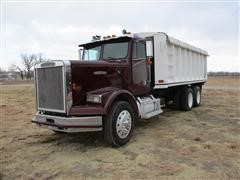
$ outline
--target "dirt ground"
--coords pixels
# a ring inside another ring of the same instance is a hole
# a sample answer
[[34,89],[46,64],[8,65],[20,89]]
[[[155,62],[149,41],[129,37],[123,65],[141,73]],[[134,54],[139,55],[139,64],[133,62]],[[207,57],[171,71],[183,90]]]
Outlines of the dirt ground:
[[30,122],[35,112],[34,86],[32,84],[20,85],[0,85],[1,91],[0,114],[1,112],[0,131],[0,162],[1,168],[0,179],[93,179],[97,178],[106,179],[218,179],[240,179],[240,82],[239,78],[233,78],[220,77],[216,78],[210,78],[207,84],[203,90],[203,105],[188,112],[177,111],[172,109],[165,109],[163,114],[155,118],[148,120],[141,121],[136,127],[131,141],[125,146],[118,148],[113,148],[106,146],[100,133],[56,134],[50,130],[40,129]]

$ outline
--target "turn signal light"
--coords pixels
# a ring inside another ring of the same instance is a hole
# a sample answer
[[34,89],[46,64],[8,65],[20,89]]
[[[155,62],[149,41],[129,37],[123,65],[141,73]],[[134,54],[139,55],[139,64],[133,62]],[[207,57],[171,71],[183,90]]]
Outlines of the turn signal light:
[[72,83],[72,89],[75,90],[76,90],[76,84],[74,83]]

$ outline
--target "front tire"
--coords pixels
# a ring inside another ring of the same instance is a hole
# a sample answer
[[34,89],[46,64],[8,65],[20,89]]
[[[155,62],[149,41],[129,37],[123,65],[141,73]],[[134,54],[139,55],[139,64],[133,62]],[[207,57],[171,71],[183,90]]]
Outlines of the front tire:
[[115,103],[114,104],[108,113],[108,114],[104,119],[104,139],[106,143],[111,145],[115,147],[118,147],[127,143],[130,139],[134,128],[135,120],[133,111],[129,103],[124,101],[119,101]]

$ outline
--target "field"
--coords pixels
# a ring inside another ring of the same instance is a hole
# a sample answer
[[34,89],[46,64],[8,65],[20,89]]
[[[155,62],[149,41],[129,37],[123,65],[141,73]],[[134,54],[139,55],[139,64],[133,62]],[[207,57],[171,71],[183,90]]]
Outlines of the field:
[[189,112],[176,111],[168,108],[164,109],[164,113],[157,117],[149,120],[145,120],[140,122],[135,129],[132,139],[127,145],[119,148],[112,148],[105,145],[101,133],[56,134],[50,130],[40,129],[30,122],[35,112],[35,107],[34,88],[33,84],[0,85],[1,91],[0,114],[1,112],[0,131],[0,179],[93,179],[97,178],[106,179],[157,179],[161,178],[168,179],[240,179],[240,79],[231,77],[217,77],[215,78],[210,78],[203,90],[203,96],[202,105]]

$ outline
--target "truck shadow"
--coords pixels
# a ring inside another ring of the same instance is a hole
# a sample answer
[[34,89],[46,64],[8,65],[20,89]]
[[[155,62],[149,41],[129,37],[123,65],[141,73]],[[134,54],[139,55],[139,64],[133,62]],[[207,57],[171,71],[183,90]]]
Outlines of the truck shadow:
[[[91,148],[102,147],[110,147],[104,141],[103,134],[101,131],[97,132],[92,132],[70,133],[58,133],[52,132],[48,130],[43,130],[45,131],[41,131],[41,134],[33,135],[29,135],[31,136],[27,137],[31,139],[26,143],[28,144],[43,145],[49,145],[53,146],[62,147],[72,146],[81,148],[86,147]],[[174,110],[168,107],[169,108],[164,108],[164,112],[159,116],[154,117],[147,120],[142,120],[144,119],[138,120],[138,121],[135,126],[135,129],[133,133],[133,137],[131,137],[135,140],[130,140],[130,143],[134,143],[137,139],[136,139],[138,135],[136,134],[141,134],[146,133],[154,127],[161,127],[165,125],[168,118],[168,116],[172,115],[174,113],[178,113],[178,111],[174,111]],[[121,147],[126,147],[128,144],[123,146]]]
[[101,147],[107,146],[104,142],[102,132],[92,132],[70,133],[72,134],[64,133],[59,133],[49,132],[49,133],[39,136],[36,138],[32,137],[33,139],[28,141],[27,144],[34,145],[38,145],[55,146],[61,148],[61,147],[64,148],[68,147],[68,146],[72,148],[73,146],[77,148],[88,147]]

